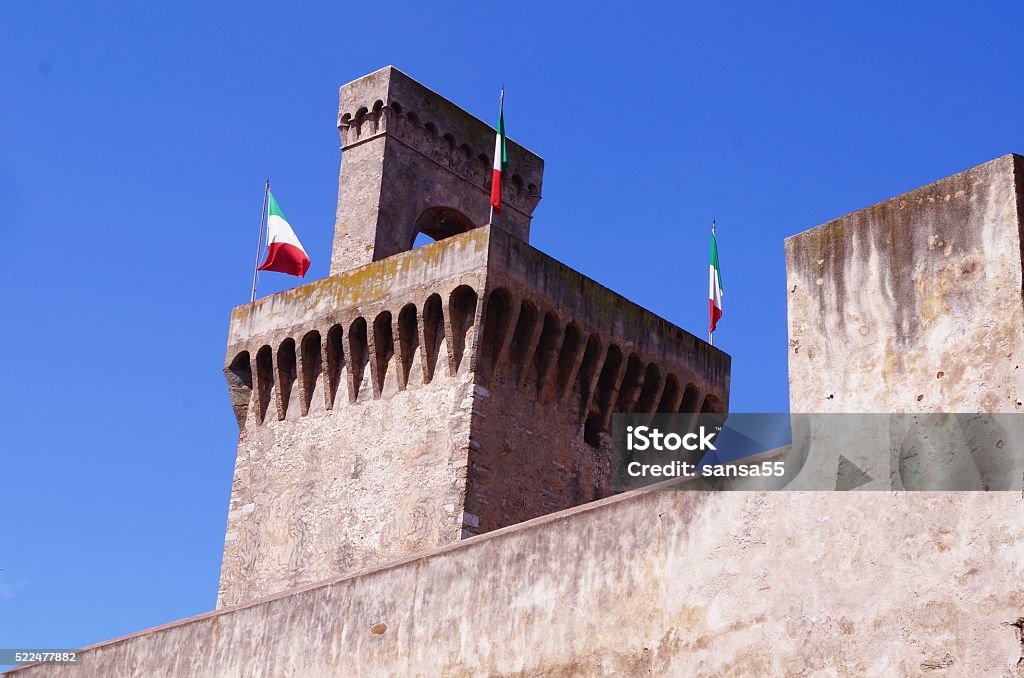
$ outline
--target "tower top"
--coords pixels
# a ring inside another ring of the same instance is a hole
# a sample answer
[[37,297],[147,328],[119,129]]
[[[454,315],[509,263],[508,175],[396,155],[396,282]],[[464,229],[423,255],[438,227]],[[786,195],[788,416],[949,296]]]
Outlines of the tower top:
[[[410,249],[416,236],[421,232],[437,240],[487,224],[495,132],[494,128],[390,65],[346,84],[340,88],[338,124],[343,155],[331,269],[332,276]],[[494,226],[528,242],[531,216],[541,197],[543,159],[509,139],[507,179],[503,182],[502,211],[493,218]]]

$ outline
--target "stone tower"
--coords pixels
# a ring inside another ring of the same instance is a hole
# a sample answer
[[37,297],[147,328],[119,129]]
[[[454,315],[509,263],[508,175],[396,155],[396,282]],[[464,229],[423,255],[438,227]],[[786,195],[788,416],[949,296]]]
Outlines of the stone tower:
[[[240,429],[218,604],[231,605],[367,567],[600,498],[612,493],[608,425],[614,411],[726,411],[729,392],[729,356],[529,246],[530,219],[541,193],[543,160],[512,141],[503,210],[487,225],[489,177],[495,130],[390,66],[341,87],[339,124],[343,153],[331,276],[233,309],[224,371]],[[415,236],[422,232],[439,241],[411,250]]]

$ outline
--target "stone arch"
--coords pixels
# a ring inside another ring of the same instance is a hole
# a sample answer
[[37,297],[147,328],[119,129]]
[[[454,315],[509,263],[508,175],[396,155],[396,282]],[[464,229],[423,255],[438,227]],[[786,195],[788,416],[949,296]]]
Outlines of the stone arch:
[[269,408],[274,384],[272,348],[268,345],[264,345],[257,351],[256,360],[256,383],[258,391],[257,406],[257,421],[261,424],[265,421]]
[[657,413],[670,413],[674,414],[675,410],[678,405],[678,399],[681,398],[679,379],[673,374],[669,374],[665,380],[665,384],[661,398],[657,408]]
[[323,371],[322,356],[322,343],[320,333],[316,330],[312,330],[305,335],[301,342],[301,363],[302,415],[308,414],[316,387]]
[[700,411],[701,414],[725,414],[725,406],[721,399],[716,394],[708,394],[704,399]]
[[645,373],[641,392],[634,409],[634,412],[641,413],[649,413],[654,411],[657,399],[661,392],[662,387],[660,370],[655,363],[651,362],[647,367]]
[[620,386],[621,373],[623,369],[623,355],[621,349],[616,344],[611,344],[608,348],[602,370],[598,380],[596,397],[599,422],[599,430],[605,430],[605,420],[610,418]]
[[410,249],[420,233],[436,241],[466,232],[476,227],[472,221],[462,213],[453,208],[442,206],[436,206],[424,210],[415,220],[413,232],[410,242]]
[[394,348],[392,322],[392,314],[388,311],[383,311],[378,314],[373,323],[374,381],[375,395],[380,396],[384,390],[386,376],[394,353]]
[[416,305],[408,302],[400,311],[398,316],[399,374],[399,388],[403,389],[408,385],[411,372],[416,353],[419,346],[419,337]]
[[423,304],[423,323],[424,384],[429,383],[433,377],[437,362],[441,345],[443,345],[445,337],[445,327],[442,301],[440,295],[435,293],[429,296]]
[[683,398],[680,404],[678,412],[681,414],[698,414],[697,405],[698,407],[699,392],[696,386],[692,383],[686,385]]
[[584,442],[598,449],[601,445],[601,434],[607,430],[607,423],[610,419],[614,408],[619,387],[620,379],[625,368],[622,351],[616,344],[610,344],[607,349],[600,374],[597,380],[596,390],[593,405],[588,407],[586,418],[584,424]]
[[485,315],[481,345],[481,354],[487,367],[493,372],[499,361],[502,348],[509,331],[512,319],[512,305],[510,293],[505,288],[495,288],[489,295],[486,302]]
[[602,365],[602,343],[598,334],[590,334],[578,373],[578,384],[580,396],[580,417],[585,416],[593,399],[593,393],[598,375]]
[[352,123],[356,132],[355,137],[358,139],[364,136],[366,131],[363,127],[364,124],[367,120],[369,109],[365,106],[358,109],[355,115]]
[[355,402],[361,394],[366,365],[369,361],[367,326],[366,320],[362,317],[357,317],[351,323],[348,333],[349,344],[350,390],[350,401]]
[[461,365],[466,346],[471,340],[471,332],[475,319],[478,296],[475,290],[467,285],[460,285],[453,290],[449,299],[449,319],[451,330],[451,340],[450,367],[452,375],[457,374]]
[[580,358],[580,349],[582,345],[582,335],[578,327],[574,322],[570,322],[566,327],[563,335],[563,339],[557,362],[557,395],[560,399],[569,388]]
[[540,336],[533,357],[533,366],[538,394],[542,392],[547,384],[552,367],[555,363],[562,339],[563,327],[555,311],[548,311],[545,315]]
[[287,337],[280,345],[277,352],[277,371],[279,402],[279,419],[283,421],[286,417],[291,398],[293,387],[297,379],[297,360],[295,340]]
[[523,300],[521,305],[511,342],[510,350],[513,374],[517,380],[526,372],[526,362],[529,355],[539,316],[537,308],[533,303],[527,300]]
[[353,130],[352,115],[349,113],[344,113],[339,120],[339,127],[344,131],[342,132],[343,138],[343,144],[347,144],[353,142]]
[[619,388],[617,404],[614,411],[624,413],[632,412],[638,398],[644,377],[644,365],[636,353],[632,353],[628,356],[626,370]]
[[343,328],[339,325],[333,325],[328,332],[326,343],[326,391],[325,395],[328,409],[332,409],[336,401],[345,360],[345,352],[343,344]]
[[674,420],[686,430],[691,430],[694,422],[699,414],[699,391],[694,384],[690,383],[685,388],[682,399],[679,406],[678,415]]
[[228,383],[230,401],[239,427],[244,428],[246,422],[253,389],[253,379],[251,359],[248,351],[243,351],[236,355],[224,372]]
[[377,100],[373,105],[371,111],[372,131],[375,133],[381,130],[384,125],[383,120],[383,109],[384,105],[382,100]]

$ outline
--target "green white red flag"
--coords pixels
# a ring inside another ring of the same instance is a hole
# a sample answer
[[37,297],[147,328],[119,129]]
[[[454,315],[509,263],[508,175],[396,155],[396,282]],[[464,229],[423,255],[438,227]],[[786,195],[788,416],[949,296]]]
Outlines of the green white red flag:
[[507,167],[508,160],[505,131],[503,119],[503,88],[500,96],[498,125],[496,131],[496,135],[490,199],[490,204],[495,214],[501,213],[501,185],[503,173]]
[[723,292],[714,220],[711,234],[710,257],[709,298],[709,331],[714,333],[717,323],[723,315],[722,298]]
[[259,266],[258,270],[266,270],[285,273],[303,278],[310,265],[310,260],[290,225],[287,221],[272,194],[267,192],[267,255],[263,264]]

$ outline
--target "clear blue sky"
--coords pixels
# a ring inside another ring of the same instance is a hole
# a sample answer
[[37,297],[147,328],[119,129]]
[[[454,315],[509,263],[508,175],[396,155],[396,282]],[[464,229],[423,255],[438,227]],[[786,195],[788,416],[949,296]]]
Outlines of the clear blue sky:
[[[328,272],[339,158],[336,113],[338,85],[391,63],[488,121],[495,117],[497,87],[505,83],[508,134],[546,158],[545,192],[533,225],[533,245],[700,336],[706,324],[708,226],[717,217],[727,308],[716,341],[733,356],[732,406],[736,411],[783,411],[788,407],[783,237],[1024,146],[1024,43],[1016,36],[1024,18],[1021,3],[676,3],[666,4],[520,3],[302,3],[258,2],[90,3],[86,2],[3,2],[0,192],[4,235],[0,258],[3,304],[0,472],[0,646],[81,646],[208,610],[215,599],[237,432],[221,372],[230,307],[247,300],[263,177],[271,175],[279,202],[312,256],[312,279]],[[266,294],[295,285],[295,279],[268,274],[260,292]]]

